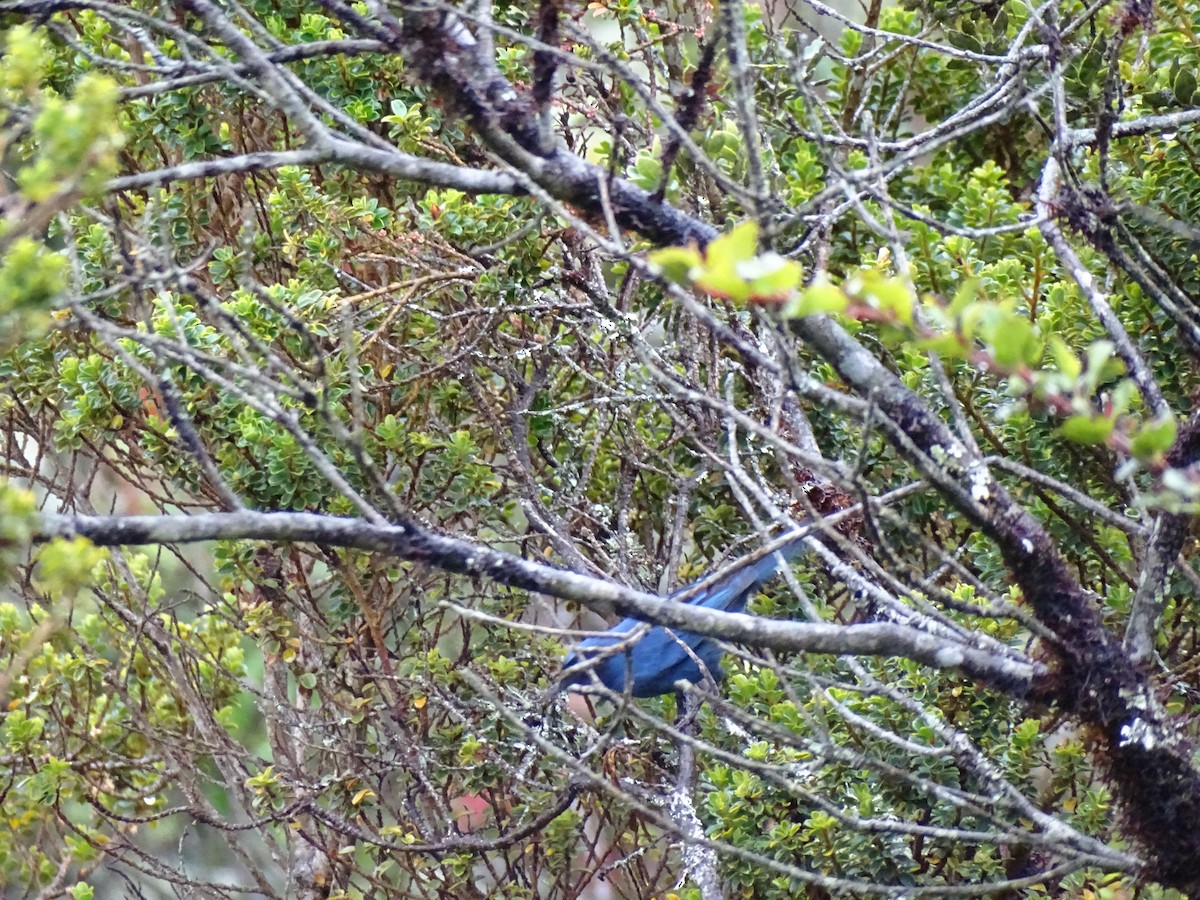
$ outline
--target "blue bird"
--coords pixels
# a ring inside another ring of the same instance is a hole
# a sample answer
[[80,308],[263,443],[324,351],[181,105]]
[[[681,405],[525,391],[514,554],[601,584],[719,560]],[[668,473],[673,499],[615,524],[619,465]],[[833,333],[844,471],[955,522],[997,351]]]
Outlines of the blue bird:
[[[705,677],[695,658],[700,660],[709,674],[718,682],[723,676],[719,663],[722,652],[715,639],[690,632],[655,626],[624,651],[611,651],[590,669],[604,686],[617,693],[625,692],[627,673],[632,675],[631,695],[635,697],[650,697],[673,692],[677,681],[700,682]],[[748,598],[761,584],[775,575],[783,561],[790,560],[801,550],[810,528],[775,541],[727,568],[678,590],[668,598],[721,611],[739,612],[744,610]],[[636,618],[626,618],[604,635],[583,640],[564,662],[564,670],[602,654],[605,650],[626,640],[625,635],[644,623]],[[591,682],[587,671],[567,674],[560,687]]]

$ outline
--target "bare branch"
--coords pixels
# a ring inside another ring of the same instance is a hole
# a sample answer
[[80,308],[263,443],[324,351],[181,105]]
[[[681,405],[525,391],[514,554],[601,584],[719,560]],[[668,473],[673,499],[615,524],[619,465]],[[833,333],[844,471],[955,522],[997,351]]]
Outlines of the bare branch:
[[609,582],[531,562],[465,540],[433,534],[414,524],[380,526],[357,520],[302,513],[264,513],[241,511],[183,516],[44,516],[39,539],[80,535],[101,546],[191,543],[215,540],[262,540],[286,543],[304,542],[384,553],[403,560],[425,563],[459,574],[488,577],[508,586],[543,593],[598,609],[611,609],[655,623],[779,651],[799,651],[840,655],[905,656],[935,667],[959,670],[1018,697],[1028,690],[1039,669],[1035,664],[996,656],[897,624],[877,623],[849,626],[771,620],[744,614],[724,613],[639,592]]

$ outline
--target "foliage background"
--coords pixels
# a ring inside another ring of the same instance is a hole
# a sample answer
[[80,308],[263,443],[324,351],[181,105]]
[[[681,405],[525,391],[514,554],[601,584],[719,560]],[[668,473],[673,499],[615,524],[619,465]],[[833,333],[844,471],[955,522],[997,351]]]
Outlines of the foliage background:
[[[25,554],[45,515],[302,511],[380,522],[410,521],[520,556],[662,594],[754,549],[776,525],[850,509],[810,555],[751,605],[761,616],[845,624],[905,622],[1043,663],[1057,651],[998,546],[889,434],[880,411],[818,346],[788,326],[802,313],[829,311],[940,419],[977,443],[997,483],[1038,520],[1115,635],[1131,620],[1155,523],[1182,517],[1181,558],[1158,585],[1163,615],[1151,642],[1151,687],[1182,747],[1194,738],[1196,615],[1187,523],[1197,492],[1188,460],[1167,457],[1196,392],[1197,4],[912,3],[855,10],[849,21],[816,2],[786,7],[626,2],[473,5],[438,21],[488,37],[497,69],[576,157],[721,230],[753,218],[762,230],[732,277],[719,250],[692,257],[674,280],[651,277],[644,252],[686,242],[616,224],[614,208],[523,172],[429,74],[429,61],[388,48],[362,21],[385,21],[382,4],[282,3],[3,3],[1,254],[6,489],[0,511],[8,601],[2,607],[0,881],[10,896],[541,896],[778,896],[951,891],[1106,896],[1169,894],[1192,877],[1119,808],[1103,764],[1106,737],[1061,703],[1032,701],[896,654],[739,653],[722,688],[681,732],[674,698],[570,708],[550,691],[572,627],[611,621],[549,596],[428,563],[319,541],[97,548],[77,538]],[[500,173],[517,187],[473,192],[451,177],[397,178],[380,147],[466,172]],[[795,280],[777,298],[748,271]],[[1097,286],[1115,311],[1116,328],[1097,312]],[[392,13],[418,21],[428,8],[395,4]],[[1054,160],[1062,189],[1042,196]],[[322,128],[356,149],[314,140]]]

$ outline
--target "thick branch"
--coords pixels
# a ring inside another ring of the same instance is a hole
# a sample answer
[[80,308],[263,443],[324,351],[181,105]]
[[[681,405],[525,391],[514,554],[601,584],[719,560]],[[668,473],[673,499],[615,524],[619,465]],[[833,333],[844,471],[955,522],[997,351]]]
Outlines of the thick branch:
[[533,562],[457,538],[436,535],[414,525],[375,526],[362,520],[301,513],[239,511],[188,516],[116,516],[48,515],[43,518],[38,539],[80,535],[101,546],[190,543],[213,540],[266,540],[276,542],[305,542],[377,552],[471,576],[485,576],[507,586],[543,593],[600,610],[610,609],[651,622],[761,648],[838,655],[906,657],[932,667],[955,670],[1016,697],[1025,697],[1041,667],[1015,656],[1007,658],[896,623],[872,623],[849,626],[776,620],[743,614],[721,612],[655,596],[606,581]]
[[1091,596],[1076,582],[1048,532],[993,479],[986,466],[894,374],[831,319],[812,315],[792,322],[795,331],[835,367],[839,374],[861,394],[870,397],[885,415],[891,439],[962,512],[997,544],[1013,576],[1037,617],[1054,632],[1063,670],[1044,685],[1047,694],[1102,735],[1104,746],[1098,757],[1108,768],[1134,835],[1143,841],[1153,861],[1148,870],[1153,878],[1184,890],[1200,884],[1200,842],[1193,824],[1200,816],[1200,775],[1191,764],[1191,748],[1185,745],[1156,701],[1142,669],[1131,661],[1118,640],[1105,626]]

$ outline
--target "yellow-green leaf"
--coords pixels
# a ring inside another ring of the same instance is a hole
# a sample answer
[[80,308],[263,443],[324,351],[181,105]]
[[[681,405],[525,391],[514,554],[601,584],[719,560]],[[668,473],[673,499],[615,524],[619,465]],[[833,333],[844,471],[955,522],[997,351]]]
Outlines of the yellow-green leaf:
[[750,295],[750,288],[747,282],[736,274],[732,266],[710,267],[694,278],[696,286],[709,293],[737,301],[745,301]]
[[1042,343],[1038,338],[1035,330],[1028,320],[1014,313],[1008,313],[998,319],[986,337],[996,361],[1001,367],[1012,369],[1024,365],[1036,364],[1040,359],[1042,351]]
[[1177,427],[1174,417],[1168,414],[1143,425],[1133,437],[1131,448],[1133,455],[1137,458],[1143,460],[1153,459],[1167,452],[1174,443],[1177,432]]
[[736,226],[728,232],[719,236],[709,243],[705,255],[707,265],[712,268],[727,267],[731,268],[738,262],[750,259],[756,254],[759,228],[756,222],[749,220]]
[[980,283],[979,278],[968,278],[960,285],[953,298],[950,305],[950,311],[952,315],[959,315],[975,300],[979,293]]
[[750,260],[741,262],[736,265],[737,274],[749,283],[750,298],[754,300],[783,300],[799,285],[802,275],[801,265],[772,252],[763,254]]
[[1056,365],[1061,373],[1073,380],[1079,377],[1082,372],[1082,364],[1078,357],[1058,335],[1051,335],[1048,344]]
[[1078,444],[1091,445],[1100,444],[1107,440],[1113,429],[1113,422],[1106,417],[1097,415],[1078,414],[1069,417],[1059,429],[1059,433],[1066,439]]
[[936,354],[944,359],[966,359],[970,356],[971,347],[956,334],[952,333],[944,333],[939,335],[919,341],[917,345],[919,349]]
[[792,318],[814,314],[839,313],[844,312],[850,303],[841,288],[831,283],[827,276],[822,273],[791,302],[783,309],[783,315],[788,318]]
[[669,247],[651,252],[647,257],[649,263],[662,277],[677,283],[688,283],[698,274],[703,262],[703,256],[694,244],[687,247]]
[[914,320],[914,310],[915,298],[912,292],[904,282],[897,278],[869,279],[866,285],[865,294],[879,310],[892,313],[903,324],[911,326]]

